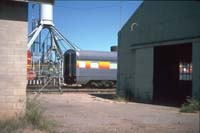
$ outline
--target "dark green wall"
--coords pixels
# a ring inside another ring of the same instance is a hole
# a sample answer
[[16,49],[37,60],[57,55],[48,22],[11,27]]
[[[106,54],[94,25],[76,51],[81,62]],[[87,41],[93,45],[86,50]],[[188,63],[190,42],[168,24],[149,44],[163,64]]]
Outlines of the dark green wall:
[[[167,45],[175,43],[184,43],[184,41],[193,43],[194,39],[200,38],[200,2],[196,1],[168,1],[144,1],[141,5],[133,15],[121,29],[118,34],[118,77],[117,94],[122,96],[126,95],[127,92],[131,92],[132,97],[139,101],[143,101],[147,102],[152,100],[153,90],[153,45],[149,44],[154,44],[159,45],[165,41]],[[197,99],[199,92],[199,81],[200,83],[199,74],[199,66],[198,59],[200,52],[197,52],[196,48],[192,48],[196,50],[195,57],[193,62],[194,72],[198,73],[193,76],[193,93]],[[150,46],[145,48],[137,49],[136,46]],[[196,43],[192,46],[198,47],[195,45],[200,45]]]
[[193,77],[192,86],[192,94],[194,98],[200,100],[200,40],[196,41],[194,41],[193,44],[193,55],[192,60],[193,68],[192,79]]
[[[122,38],[121,42],[126,42],[126,44],[130,46],[133,45],[140,45],[144,44],[148,45],[149,43],[166,41],[171,40],[177,40],[198,37],[200,36],[200,24],[199,26],[200,20],[200,3],[196,1],[196,2],[179,1],[173,2],[174,1],[168,2],[158,1],[152,2],[154,1],[148,1],[150,2],[145,1],[134,14],[124,26],[120,32],[122,32],[122,34],[126,35],[126,38]],[[136,25],[131,32],[131,27],[132,23],[136,23]]]

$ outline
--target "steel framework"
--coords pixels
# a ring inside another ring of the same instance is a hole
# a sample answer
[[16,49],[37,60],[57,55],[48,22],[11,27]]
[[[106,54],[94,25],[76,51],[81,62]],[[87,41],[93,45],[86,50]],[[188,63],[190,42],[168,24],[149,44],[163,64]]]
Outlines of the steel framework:
[[[38,80],[39,79],[43,78],[43,81],[45,81],[44,85],[40,90],[39,88],[39,92],[43,90],[53,79],[57,79],[58,81],[58,85],[60,92],[61,90],[61,85],[63,82],[63,56],[64,52],[63,51],[63,47],[64,49],[71,48],[69,49],[79,50],[79,48],[73,44],[58,31],[54,25],[53,20],[53,5],[49,4],[41,4],[40,7],[40,20],[38,24],[28,36],[30,39],[28,43],[27,48],[29,50],[41,33],[43,29],[47,29],[49,34],[46,36],[50,35],[50,37],[46,37],[43,43],[43,51],[46,44],[47,45],[49,44],[45,43],[46,39],[50,39],[50,46],[44,53],[39,61],[38,67],[39,73],[37,76]],[[41,64],[43,64],[46,63],[48,67],[48,73],[41,72],[42,69]],[[60,43],[60,41],[62,41],[65,43]]]

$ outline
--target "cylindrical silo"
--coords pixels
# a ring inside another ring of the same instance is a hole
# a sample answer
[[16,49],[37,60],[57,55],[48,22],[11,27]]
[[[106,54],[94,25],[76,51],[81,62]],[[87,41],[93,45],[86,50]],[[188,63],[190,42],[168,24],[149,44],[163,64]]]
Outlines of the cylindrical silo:
[[41,4],[40,9],[41,7],[40,11],[41,9],[40,14],[41,20],[41,24],[52,25],[53,25],[53,5],[49,4]]

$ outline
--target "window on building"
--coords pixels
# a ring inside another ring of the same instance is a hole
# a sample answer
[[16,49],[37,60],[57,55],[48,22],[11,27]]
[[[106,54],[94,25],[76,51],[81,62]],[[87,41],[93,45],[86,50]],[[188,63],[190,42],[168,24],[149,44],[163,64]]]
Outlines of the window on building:
[[190,62],[185,62],[181,61],[179,64],[179,80],[192,80],[192,63]]

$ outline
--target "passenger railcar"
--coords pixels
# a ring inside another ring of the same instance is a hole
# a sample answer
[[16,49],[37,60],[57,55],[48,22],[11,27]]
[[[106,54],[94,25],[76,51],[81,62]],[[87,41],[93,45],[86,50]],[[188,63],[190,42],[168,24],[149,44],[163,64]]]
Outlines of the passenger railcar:
[[70,49],[65,52],[64,57],[64,61],[63,72],[64,82],[67,84],[80,84],[89,86],[93,88],[108,88],[112,87],[116,84],[117,72],[117,52],[110,52],[90,51],[77,51]]

